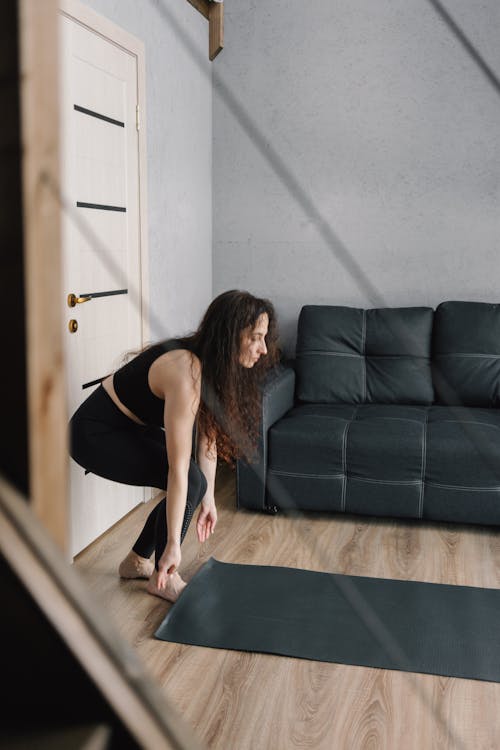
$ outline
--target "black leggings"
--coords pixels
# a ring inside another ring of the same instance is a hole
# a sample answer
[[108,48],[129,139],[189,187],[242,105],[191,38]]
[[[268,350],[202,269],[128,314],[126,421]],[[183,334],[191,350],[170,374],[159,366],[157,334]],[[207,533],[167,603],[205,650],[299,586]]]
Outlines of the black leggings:
[[[101,385],[81,405],[70,420],[70,452],[73,459],[88,471],[107,479],[130,485],[154,487],[165,490],[167,486],[168,464],[164,431],[160,427],[139,425],[121,412]],[[133,546],[133,550],[142,557],[149,558],[154,550],[156,570],[167,541],[166,502],[165,497],[155,507],[149,515],[141,533]],[[189,468],[187,499],[181,534],[182,543],[195,510],[205,494],[207,487],[206,478],[192,457]]]

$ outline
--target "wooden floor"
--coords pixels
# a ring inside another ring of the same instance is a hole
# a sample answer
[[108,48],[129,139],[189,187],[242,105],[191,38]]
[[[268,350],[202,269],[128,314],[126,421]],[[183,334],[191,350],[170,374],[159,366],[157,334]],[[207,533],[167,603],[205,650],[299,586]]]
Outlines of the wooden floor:
[[[79,556],[75,563],[126,639],[133,645],[164,692],[210,750],[324,750],[498,750],[500,746],[500,684],[317,662],[267,655],[185,646],[159,641],[152,636],[171,605],[145,593],[145,581],[121,581],[117,574],[118,563],[132,545],[152,502],[139,507]],[[330,572],[500,588],[500,535],[497,529],[310,514],[272,516],[235,509],[235,478],[228,470],[219,471],[216,491],[219,521],[215,535],[203,546],[198,544],[193,522],[184,541],[181,573],[187,581],[210,556],[226,562],[281,565]]]

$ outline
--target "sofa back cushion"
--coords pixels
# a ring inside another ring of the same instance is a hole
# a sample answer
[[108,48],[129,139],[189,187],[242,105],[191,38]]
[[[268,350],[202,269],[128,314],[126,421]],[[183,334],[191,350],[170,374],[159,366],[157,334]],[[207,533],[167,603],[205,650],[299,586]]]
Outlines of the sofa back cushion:
[[388,403],[431,404],[434,396],[430,363],[433,308],[422,307],[365,309],[338,306],[308,305],[303,307],[299,315],[296,357],[296,396],[299,401],[331,403]]
[[447,301],[440,304],[435,311],[433,338],[433,378],[437,402],[442,404],[484,407],[498,407],[500,403],[500,305],[496,304],[465,301]]

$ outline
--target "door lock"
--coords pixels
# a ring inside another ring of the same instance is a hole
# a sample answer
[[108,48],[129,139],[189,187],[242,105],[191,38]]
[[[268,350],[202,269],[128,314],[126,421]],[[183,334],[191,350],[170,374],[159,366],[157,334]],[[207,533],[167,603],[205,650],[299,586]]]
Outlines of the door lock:
[[71,319],[68,324],[68,328],[70,333],[75,333],[78,329],[78,324],[77,320],[73,319]]
[[84,296],[78,296],[73,293],[69,293],[67,299],[67,303],[70,308],[74,307],[78,304],[84,303],[89,301],[92,299],[92,295]]

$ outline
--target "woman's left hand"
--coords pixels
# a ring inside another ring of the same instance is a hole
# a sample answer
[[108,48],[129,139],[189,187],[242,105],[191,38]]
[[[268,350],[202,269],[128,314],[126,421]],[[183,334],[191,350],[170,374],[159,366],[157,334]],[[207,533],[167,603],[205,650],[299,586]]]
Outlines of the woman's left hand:
[[201,543],[205,542],[214,531],[217,521],[217,512],[214,499],[210,498],[202,501],[197,521],[197,530],[198,538]]

